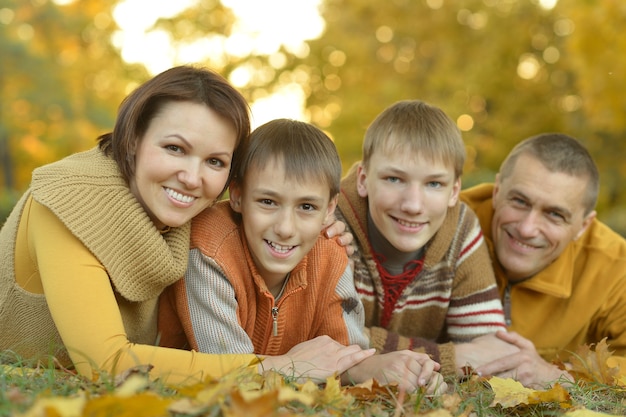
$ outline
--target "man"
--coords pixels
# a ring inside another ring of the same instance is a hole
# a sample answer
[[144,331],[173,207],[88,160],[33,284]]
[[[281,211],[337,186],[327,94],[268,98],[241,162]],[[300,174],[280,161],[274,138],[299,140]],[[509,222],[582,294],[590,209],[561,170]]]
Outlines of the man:
[[[478,372],[485,375],[497,375],[516,378],[526,386],[542,386],[564,377],[571,380],[572,376],[549,362],[557,358],[566,361],[580,345],[597,343],[606,337],[609,348],[618,355],[626,355],[626,240],[596,219],[595,207],[599,185],[597,168],[587,150],[575,139],[563,134],[543,134],[527,139],[516,146],[502,164],[494,184],[483,184],[462,192],[461,199],[475,210],[480,220],[491,255],[510,333],[497,333],[499,340],[483,341],[483,346],[490,345],[488,349],[474,351]],[[502,341],[515,345],[521,351],[489,362],[489,357],[502,348]]]

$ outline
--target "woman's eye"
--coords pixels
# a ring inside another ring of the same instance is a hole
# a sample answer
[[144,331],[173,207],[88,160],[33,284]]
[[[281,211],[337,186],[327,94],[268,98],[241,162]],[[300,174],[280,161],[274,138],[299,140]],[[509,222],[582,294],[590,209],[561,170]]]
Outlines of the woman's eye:
[[207,161],[209,165],[214,166],[221,167],[225,166],[224,162],[216,158],[211,158]]
[[176,145],[166,145],[165,148],[173,152],[182,152],[182,148]]

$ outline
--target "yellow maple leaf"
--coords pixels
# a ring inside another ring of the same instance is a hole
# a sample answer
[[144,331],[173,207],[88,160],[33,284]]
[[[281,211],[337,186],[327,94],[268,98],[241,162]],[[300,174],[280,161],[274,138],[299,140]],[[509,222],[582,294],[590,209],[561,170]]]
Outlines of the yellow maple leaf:
[[553,403],[559,403],[561,407],[565,408],[570,407],[570,394],[558,383],[548,390],[535,390],[524,387],[521,383],[510,378],[504,379],[497,377],[491,377],[488,382],[494,392],[495,396],[492,402],[491,407],[498,404],[505,408],[510,408],[522,404],[537,404],[550,402]]
[[505,408],[508,408],[516,406],[520,404],[529,404],[529,396],[535,392],[534,390],[524,387],[521,383],[510,378],[505,379],[497,377],[493,377],[487,380],[495,395],[495,396],[490,406],[500,405]]
[[549,402],[558,403],[563,407],[568,407],[570,403],[571,398],[569,392],[560,384],[556,383],[553,387],[545,391],[535,391],[529,395],[529,404],[537,404]]
[[21,417],[41,417],[50,416],[73,417],[79,417],[83,415],[83,409],[87,400],[84,395],[77,395],[79,396],[66,397],[39,398],[27,411],[26,413],[18,415]]
[[164,416],[168,415],[168,408],[172,402],[172,399],[158,396],[152,393],[142,393],[123,397],[114,395],[110,395],[94,398],[88,401],[84,408],[83,415],[93,417],[106,417],[110,416],[123,417],[143,417]]

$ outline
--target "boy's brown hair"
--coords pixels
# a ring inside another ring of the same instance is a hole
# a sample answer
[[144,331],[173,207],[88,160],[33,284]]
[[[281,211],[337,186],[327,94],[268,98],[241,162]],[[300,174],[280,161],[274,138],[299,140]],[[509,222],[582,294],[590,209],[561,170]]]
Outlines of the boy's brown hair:
[[327,184],[332,198],[339,193],[342,168],[341,161],[334,143],[326,134],[316,127],[308,123],[287,119],[276,119],[261,125],[253,131],[248,142],[242,152],[242,159],[235,176],[234,181],[240,184],[249,170],[263,166],[272,160],[283,162],[285,177],[294,178],[301,183],[316,180]]

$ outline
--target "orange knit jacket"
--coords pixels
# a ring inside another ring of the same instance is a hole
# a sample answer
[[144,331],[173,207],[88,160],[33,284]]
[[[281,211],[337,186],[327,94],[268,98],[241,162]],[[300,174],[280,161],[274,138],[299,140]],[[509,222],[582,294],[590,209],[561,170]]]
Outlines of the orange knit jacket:
[[[219,353],[227,353],[231,344],[226,330],[205,314],[191,314],[189,303],[188,292],[199,285],[203,289],[193,295],[213,294],[223,288],[225,278],[234,291],[237,307],[238,324],[243,328],[252,342],[255,354],[274,355],[284,354],[297,344],[321,335],[327,335],[345,345],[355,343],[367,347],[368,342],[363,332],[363,308],[350,279],[351,296],[345,297],[346,291],[337,291],[342,276],[347,268],[348,260],[345,250],[335,242],[320,236],[313,248],[291,273],[282,296],[276,302],[267,288],[264,281],[257,271],[248,249],[238,215],[231,210],[227,202],[221,202],[197,216],[192,222],[191,251],[201,251],[202,268],[188,269],[186,277],[168,289],[162,299],[160,315],[161,344],[172,347],[181,347],[181,342],[187,340],[188,346],[195,350],[205,350],[199,344],[200,337],[199,332],[209,332],[201,336],[220,339],[218,343],[226,348]],[[205,300],[208,308],[213,308],[224,298],[209,296],[210,300]],[[189,276],[194,271],[208,271],[206,262],[213,266],[208,274]],[[345,315],[354,315],[351,320],[346,320]],[[187,285],[190,280],[195,281],[193,286]],[[271,312],[276,306],[278,314]]]

